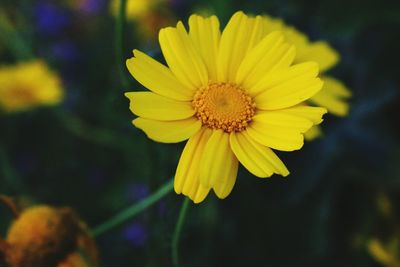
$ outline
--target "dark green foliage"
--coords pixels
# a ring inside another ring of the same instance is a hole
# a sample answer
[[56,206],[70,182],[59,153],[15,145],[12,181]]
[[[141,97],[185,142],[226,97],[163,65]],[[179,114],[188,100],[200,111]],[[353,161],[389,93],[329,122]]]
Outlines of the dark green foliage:
[[[379,194],[388,194],[391,201],[397,204],[400,191],[400,129],[399,125],[400,103],[399,93],[400,1],[307,1],[303,0],[239,1],[192,1],[175,4],[173,11],[177,18],[185,19],[195,10],[206,8],[217,14],[225,24],[234,11],[241,9],[254,14],[265,13],[282,18],[310,35],[312,40],[326,39],[341,53],[341,62],[331,72],[352,89],[351,112],[347,118],[341,119],[327,115],[323,126],[326,137],[307,144],[303,150],[292,153],[280,153],[292,174],[286,178],[276,176],[262,181],[241,168],[237,183],[231,195],[225,200],[221,201],[210,195],[202,205],[189,205],[188,218],[182,236],[180,253],[182,266],[264,266],[279,267],[342,266],[365,267],[381,266],[367,253],[366,242],[371,236],[386,237],[393,234],[400,224],[399,212],[389,224],[381,214],[376,204]],[[61,10],[57,17],[66,16],[66,22],[53,33],[38,27],[36,12],[40,1],[1,1],[0,8],[12,17],[21,35],[36,56],[45,58],[62,76],[67,96],[62,106],[11,115],[0,113],[0,193],[12,196],[29,198],[32,202],[73,207],[90,226],[96,226],[114,214],[151,193],[173,177],[183,144],[167,145],[153,142],[130,124],[133,117],[123,92],[141,90],[142,86],[126,73],[130,88],[123,88],[118,71],[114,46],[114,20],[105,6],[94,15],[83,14],[69,9],[59,1],[41,1]],[[98,238],[103,266],[171,266],[170,242],[183,197],[171,193],[168,197],[130,221]],[[143,41],[135,32],[131,23],[125,29],[124,58],[130,57],[132,48],[138,48],[161,60],[157,43]],[[13,64],[17,57],[0,39],[0,61]],[[0,235],[4,236],[9,218],[6,209],[0,208]]]

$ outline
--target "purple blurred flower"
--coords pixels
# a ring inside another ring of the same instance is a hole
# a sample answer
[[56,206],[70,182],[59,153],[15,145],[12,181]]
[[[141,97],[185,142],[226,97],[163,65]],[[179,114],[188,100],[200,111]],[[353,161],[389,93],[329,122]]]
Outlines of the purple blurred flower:
[[56,58],[57,59],[64,61],[73,61],[77,59],[79,53],[78,49],[74,43],[69,41],[62,41],[64,42],[59,42],[54,44],[51,49],[52,56]]
[[98,13],[105,5],[105,0],[81,0],[80,8],[82,11],[91,15]]
[[39,32],[46,34],[56,34],[60,31],[64,29],[69,25],[71,20],[70,16],[66,11],[59,7],[53,4],[46,2],[40,2],[34,6],[34,16],[36,20],[36,25]]
[[125,228],[123,232],[124,238],[134,246],[139,247],[144,246],[147,241],[148,237],[148,235],[147,230],[143,224],[135,222],[129,225]]

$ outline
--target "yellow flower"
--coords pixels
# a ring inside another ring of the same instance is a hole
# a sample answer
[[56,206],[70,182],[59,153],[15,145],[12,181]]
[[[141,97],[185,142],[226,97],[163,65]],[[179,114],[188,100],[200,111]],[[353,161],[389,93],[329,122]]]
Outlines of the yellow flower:
[[31,266],[87,267],[88,266],[96,265],[98,260],[98,254],[96,246],[89,234],[86,226],[70,208],[57,208],[45,205],[37,205],[24,210],[12,224],[8,230],[6,240],[1,240],[3,244],[3,249],[0,248],[0,254],[3,253],[7,262],[16,267]]
[[[146,15],[156,6],[162,2],[164,1],[162,0],[127,0],[126,7],[126,16],[128,20],[136,20]],[[118,14],[119,7],[121,0],[113,0],[111,3],[111,11],[114,16]]]
[[[338,62],[340,57],[337,51],[332,48],[327,42],[321,41],[311,42],[306,35],[300,32],[293,27],[285,25],[285,23],[281,20],[267,16],[263,16],[263,22],[266,33],[278,30],[283,32],[288,42],[296,46],[297,55],[294,61],[295,63],[299,63],[307,61],[314,61],[318,63],[322,74],[321,78],[324,83],[323,89],[317,94],[310,98],[308,101],[313,104],[324,107],[332,114],[339,116],[347,116],[349,109],[349,105],[346,100],[351,96],[351,93],[342,82],[324,73],[335,66]],[[322,133],[317,125],[307,132],[306,137],[308,139],[313,139]]]
[[367,246],[368,251],[373,257],[376,261],[380,263],[384,266],[391,267],[400,267],[400,260],[399,253],[400,243],[398,238],[395,237],[388,241],[389,242],[384,243],[377,239],[373,238],[368,241]]
[[84,256],[83,256],[79,253],[78,253],[74,252],[76,253],[71,253],[65,260],[57,265],[57,267],[91,267],[91,266],[87,261]]
[[[126,16],[129,21],[135,22],[135,29],[138,36],[140,40],[150,41],[154,41],[157,37],[159,29],[166,26],[176,22],[176,20],[169,7],[168,6],[168,1],[164,0],[127,0],[126,9]],[[118,15],[119,7],[120,0],[115,0],[111,2],[111,11],[114,16]]]
[[39,60],[24,63],[16,64],[18,65],[0,67],[0,108],[7,112],[14,112],[23,111],[41,105],[55,105],[62,101],[64,94],[59,77],[47,67],[43,61]]
[[212,188],[221,200],[229,195],[236,181],[239,162],[252,173],[259,177],[268,177],[275,173],[286,176],[290,173],[283,163],[271,149],[290,151],[300,149],[304,142],[303,134],[314,125],[320,123],[326,110],[318,107],[311,107],[299,104],[316,94],[322,88],[322,83],[318,76],[318,65],[314,61],[291,65],[296,55],[294,46],[286,43],[281,32],[275,32],[265,35],[261,16],[247,17],[243,12],[236,12],[221,34],[217,17],[213,16],[206,18],[193,14],[189,20],[190,29],[188,34],[181,21],[176,26],[162,29],[159,34],[159,42],[168,67],[161,64],[138,50],[133,50],[134,56],[126,62],[130,72],[138,81],[153,92],[132,92],[125,94],[130,100],[130,110],[139,117],[132,122],[137,127],[143,130],[149,138],[159,142],[174,143],[189,139],[183,151],[176,172],[174,186],[176,193],[186,195],[196,203],[202,202]]

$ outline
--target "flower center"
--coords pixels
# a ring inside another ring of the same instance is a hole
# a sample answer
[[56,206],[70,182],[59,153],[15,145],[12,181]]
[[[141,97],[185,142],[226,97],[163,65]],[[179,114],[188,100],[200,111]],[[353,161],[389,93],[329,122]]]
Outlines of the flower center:
[[11,90],[9,92],[10,98],[12,98],[15,100],[17,100],[24,103],[33,103],[36,99],[36,97],[32,89],[31,91],[30,88],[22,85],[23,86],[17,86]]
[[245,93],[241,87],[231,83],[222,83],[212,82],[197,91],[192,102],[197,118],[206,126],[213,129],[221,129],[229,133],[233,131],[239,132],[245,129],[249,123],[250,123],[255,112],[255,105],[250,96]]

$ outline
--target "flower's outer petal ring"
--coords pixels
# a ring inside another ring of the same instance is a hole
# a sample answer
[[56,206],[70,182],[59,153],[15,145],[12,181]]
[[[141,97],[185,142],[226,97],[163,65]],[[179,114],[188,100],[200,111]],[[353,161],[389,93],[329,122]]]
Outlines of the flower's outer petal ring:
[[200,166],[201,158],[203,154],[205,146],[211,134],[211,130],[207,128],[203,128],[203,129],[189,139],[181,155],[176,172],[175,176],[174,185],[175,192],[178,194],[183,194],[190,198],[194,203],[198,203],[202,202],[209,193],[210,189],[200,184],[199,179]]
[[[276,111],[270,111],[258,112],[253,118],[252,122],[246,130],[249,135],[255,140],[261,144],[274,149],[285,151],[291,151],[300,149],[304,143],[304,138],[303,134],[309,130],[314,124],[312,120],[308,119],[302,114],[297,115],[288,113],[283,110]],[[320,112],[320,118],[327,111],[321,107]],[[314,119],[320,121],[319,117]]]
[[308,100],[317,105],[321,106],[326,107],[329,112],[337,116],[346,116],[349,111],[349,105],[347,100],[351,95],[350,90],[340,81],[332,77],[326,76],[321,76],[324,83],[322,90]]
[[129,92],[124,95],[130,100],[130,110],[136,115],[148,119],[158,120],[165,121],[178,120],[185,119],[191,117],[195,114],[195,110],[192,107],[191,102],[185,101],[187,102],[173,100],[169,98],[164,97],[151,92]]
[[291,115],[297,116],[311,121],[314,125],[318,125],[319,124],[323,121],[322,116],[327,113],[327,109],[320,107],[315,107],[303,105],[298,105],[293,107],[281,110],[280,111],[280,112]]
[[284,164],[278,157],[271,149],[256,142],[248,135],[246,131],[238,133],[230,133],[230,144],[233,151],[236,156],[242,165],[253,174],[258,177],[262,178],[269,177],[275,173],[279,174],[283,176],[288,176],[289,172]]
[[231,192],[232,191],[235,184],[237,178],[238,168],[238,162],[237,158],[234,157],[231,162],[231,164],[226,166],[229,170],[229,174],[224,177],[225,179],[218,183],[217,182],[213,188],[213,189],[218,198],[223,199],[225,199]]
[[187,87],[181,83],[167,67],[143,53],[137,50],[133,50],[134,56],[126,61],[127,68],[135,79],[144,86],[153,92],[162,96],[181,101],[191,101],[195,92],[194,88]]
[[315,125],[307,131],[304,135],[306,141],[310,141],[315,140],[315,139],[320,137],[323,136],[323,133],[320,126],[319,125]]
[[209,79],[215,81],[217,80],[217,64],[216,60],[217,58],[220,39],[221,32],[220,31],[220,26],[218,18],[216,16],[212,16],[208,18],[204,18],[198,15],[192,15],[189,19],[189,36],[193,42],[193,44],[197,50],[206,66],[208,71]]
[[261,15],[254,18],[246,16],[243,12],[239,11],[234,14],[223,31],[221,37],[217,62],[217,67],[218,81],[227,82],[235,82],[236,73],[243,59],[250,49],[254,47],[261,39],[264,35],[264,32]]
[[159,33],[159,42],[166,61],[171,70],[180,81],[191,90],[194,90],[208,84],[208,73],[205,65],[200,55],[195,48],[192,41],[189,37],[182,23],[183,22],[178,22],[176,27],[169,27],[161,29]]
[[308,62],[292,66],[289,68],[282,70],[278,70],[268,75],[256,85],[251,94],[258,92],[257,96],[253,96],[258,109],[267,110],[275,110],[287,108],[294,106],[308,99],[321,90],[323,84],[321,80],[315,76],[318,74],[318,65],[312,62]]
[[288,44],[284,42],[284,37],[282,33],[278,31],[269,34],[265,37],[252,49],[248,53],[243,60],[238,70],[236,77],[236,83],[240,84],[251,92],[252,87],[258,83],[266,74],[272,70],[282,68],[288,68],[292,63],[296,55],[294,46]]
[[334,49],[325,41],[319,41],[317,42],[311,43],[302,50],[304,51],[299,51],[295,61],[297,62],[314,61],[318,63],[321,72],[324,72],[330,69],[337,64],[340,58],[339,53]]
[[142,118],[138,118],[133,121],[134,126],[144,131],[149,138],[155,141],[163,143],[176,143],[181,142],[188,139],[198,132],[201,127],[201,122],[196,118],[192,117],[187,119],[174,121],[160,121]]
[[221,130],[213,130],[211,136],[208,141],[204,150],[203,156],[201,160],[200,175],[200,182],[203,186],[208,187],[214,187],[218,183],[223,183],[228,180],[229,180],[230,170],[236,159],[230,147],[229,142],[229,134],[228,134]]

